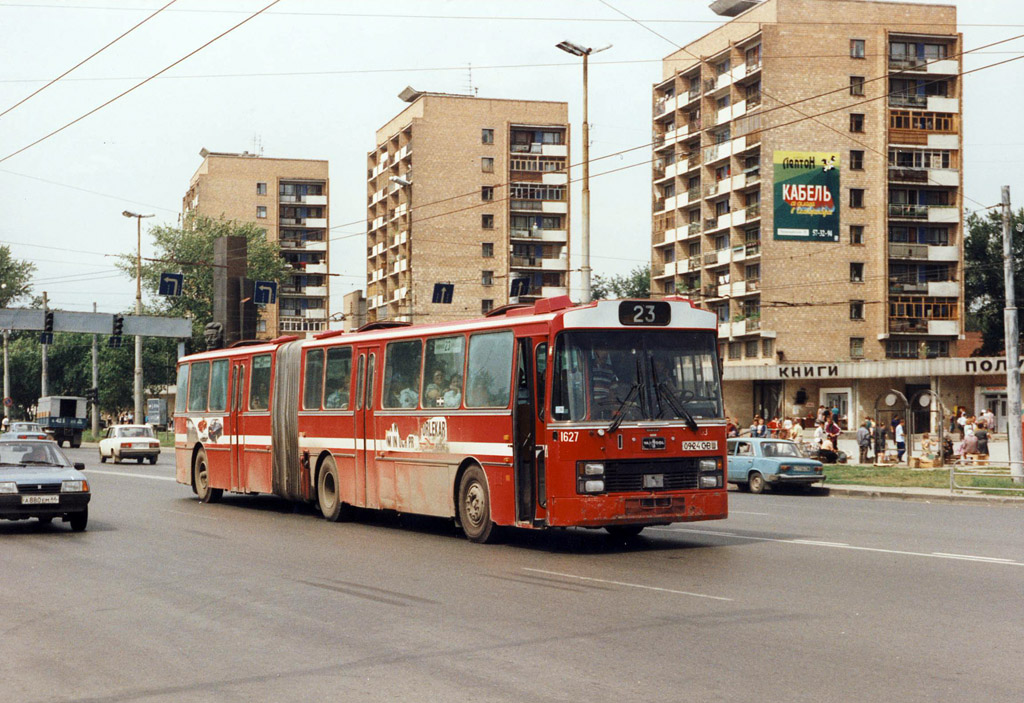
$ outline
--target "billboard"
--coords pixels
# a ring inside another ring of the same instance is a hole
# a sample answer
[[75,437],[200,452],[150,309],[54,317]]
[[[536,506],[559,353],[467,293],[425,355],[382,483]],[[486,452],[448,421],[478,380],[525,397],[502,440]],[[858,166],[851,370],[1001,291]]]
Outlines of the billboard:
[[840,154],[835,152],[817,152],[775,151],[773,156],[774,194],[774,240],[839,242],[840,208]]

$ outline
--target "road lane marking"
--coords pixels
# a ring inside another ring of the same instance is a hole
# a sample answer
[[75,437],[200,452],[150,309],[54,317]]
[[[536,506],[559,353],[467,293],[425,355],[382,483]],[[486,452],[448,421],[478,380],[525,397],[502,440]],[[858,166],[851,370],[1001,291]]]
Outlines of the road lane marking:
[[884,554],[970,561],[1017,566],[1024,566],[1024,562],[1020,562],[1010,559],[972,555],[963,555],[933,552],[929,553],[879,548],[865,547],[840,543],[798,539],[783,539],[751,536],[722,531],[681,528],[661,528],[651,527],[647,530],[679,533],[683,532],[706,535],[727,537],[755,541],[833,548]]
[[162,512],[166,512],[176,514],[187,516],[191,518],[196,517],[204,519],[218,521],[222,519],[220,518],[207,515],[202,515],[197,513],[191,512],[172,510],[166,509],[162,509]]
[[584,581],[607,584],[653,591],[711,599],[730,602],[734,600],[730,598],[699,593],[676,590],[659,587],[581,576],[573,574],[530,568],[523,567],[523,570],[528,572],[539,573]]
[[116,476],[122,476],[169,481],[176,481],[176,479],[172,477],[159,476],[140,474],[128,472],[119,472],[88,469],[86,473],[89,474],[98,474]]
[[769,516],[769,513],[744,511],[730,510],[728,514],[741,514],[748,515],[765,516]]

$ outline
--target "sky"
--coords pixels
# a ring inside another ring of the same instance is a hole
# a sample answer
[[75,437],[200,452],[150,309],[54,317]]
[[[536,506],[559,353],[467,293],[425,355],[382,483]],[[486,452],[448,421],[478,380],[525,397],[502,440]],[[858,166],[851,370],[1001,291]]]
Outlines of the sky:
[[[365,286],[365,157],[374,146],[374,131],[406,106],[397,96],[407,85],[422,90],[476,94],[480,97],[568,101],[573,132],[579,134],[582,94],[580,61],[554,48],[563,38],[594,47],[613,45],[590,62],[591,158],[650,143],[652,84],[661,81],[661,59],[724,21],[708,9],[709,0],[519,0],[515,2],[445,1],[284,0],[123,97],[117,96],[179,60],[267,5],[271,0],[176,0],[165,10],[33,98],[0,117],[0,243],[9,244],[15,257],[35,262],[34,292],[47,291],[51,307],[75,311],[124,312],[134,305],[135,281],[114,269],[113,255],[136,252],[136,223],[122,216],[123,209],[156,216],[143,223],[176,224],[189,180],[202,161],[198,151],[258,152],[268,157],[327,159],[331,169],[331,311],[341,311],[343,294]],[[0,113],[5,111],[166,4],[169,0],[0,0]],[[1024,201],[1023,60],[965,76],[965,194],[969,208],[998,204],[1001,185],[1009,185],[1018,208]],[[592,165],[592,268],[596,274],[622,274],[647,263],[650,241],[650,149],[645,147]],[[967,50],[1024,33],[1024,3],[1019,0],[959,0],[954,2]],[[965,71],[1024,55],[1024,38],[965,56]],[[579,216],[574,217],[572,270],[579,269]],[[110,104],[24,151],[16,152],[111,100]],[[580,163],[580,143],[575,139],[571,162]],[[574,212],[580,205],[578,181],[572,194]],[[142,256],[153,255],[144,230]],[[641,21],[647,28],[616,13],[616,8]],[[578,295],[578,274],[573,274],[571,294]]]

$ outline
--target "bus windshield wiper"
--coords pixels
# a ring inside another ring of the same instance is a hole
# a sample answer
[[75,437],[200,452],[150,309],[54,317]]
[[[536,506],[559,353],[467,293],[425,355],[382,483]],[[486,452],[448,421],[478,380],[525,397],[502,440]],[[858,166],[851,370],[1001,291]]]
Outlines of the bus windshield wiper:
[[623,409],[629,404],[638,393],[642,384],[638,381],[631,386],[628,393],[613,413],[613,418],[607,430],[610,433],[615,431],[624,419]]
[[688,427],[693,431],[697,431],[699,427],[693,416],[685,408],[683,403],[676,395],[672,387],[664,381],[659,381],[653,358],[649,356],[652,378],[659,407],[661,404],[663,394],[669,405],[675,413],[677,417],[682,417],[686,422]]

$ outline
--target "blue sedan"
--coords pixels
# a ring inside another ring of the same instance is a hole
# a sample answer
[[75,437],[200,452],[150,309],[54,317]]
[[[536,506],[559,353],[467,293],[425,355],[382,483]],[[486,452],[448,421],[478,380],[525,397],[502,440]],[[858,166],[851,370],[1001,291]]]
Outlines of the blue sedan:
[[762,493],[766,486],[795,485],[806,487],[819,481],[824,482],[823,463],[803,457],[795,443],[790,441],[762,438],[745,438],[730,438],[727,442],[728,455],[727,459],[728,469],[727,480],[752,493]]

